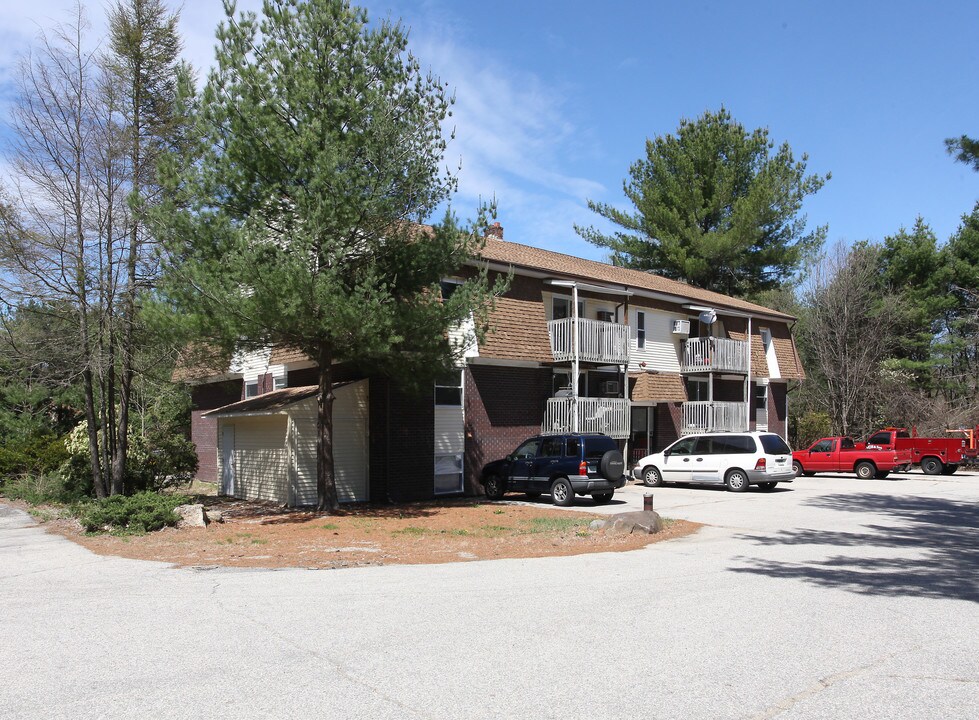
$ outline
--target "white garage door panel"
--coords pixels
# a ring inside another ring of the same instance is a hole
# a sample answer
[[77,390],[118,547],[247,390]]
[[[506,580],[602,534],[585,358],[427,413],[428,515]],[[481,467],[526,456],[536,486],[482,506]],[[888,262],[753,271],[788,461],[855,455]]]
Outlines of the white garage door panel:
[[[334,459],[338,496],[341,502],[368,501],[368,385],[367,380],[337,388],[333,409],[334,431]],[[311,398],[293,406],[290,411],[297,434],[295,442],[297,469],[296,505],[311,505],[317,502],[316,479],[316,415],[317,411],[316,398]]]
[[288,457],[286,447],[287,417],[280,415],[263,417],[235,419],[235,496],[247,499],[286,502],[288,498]]
[[367,485],[368,461],[368,402],[367,381],[361,381],[338,389],[334,409],[334,448],[335,466],[338,496],[341,502],[364,501],[368,499]]

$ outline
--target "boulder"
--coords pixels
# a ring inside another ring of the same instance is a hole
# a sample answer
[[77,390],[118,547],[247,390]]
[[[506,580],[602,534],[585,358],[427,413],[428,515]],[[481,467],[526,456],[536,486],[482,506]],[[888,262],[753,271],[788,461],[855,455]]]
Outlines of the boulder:
[[224,522],[223,515],[222,511],[209,509],[205,511],[205,518],[208,524],[213,522],[222,523]]
[[593,521],[592,526],[600,522],[600,527],[595,529],[602,529],[611,534],[628,534],[635,533],[654,534],[662,530],[662,520],[656,511],[634,511],[610,516],[606,521]]
[[174,513],[181,517],[178,523],[178,527],[206,527],[208,521],[202,504],[190,504],[188,505],[181,505],[174,508]]

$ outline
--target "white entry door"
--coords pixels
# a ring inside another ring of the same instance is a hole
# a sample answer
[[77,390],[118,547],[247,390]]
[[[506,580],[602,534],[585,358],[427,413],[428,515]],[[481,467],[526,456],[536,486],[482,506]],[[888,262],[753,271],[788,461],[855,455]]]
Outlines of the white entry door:
[[234,453],[235,437],[234,426],[229,424],[222,427],[222,440],[221,444],[222,454],[222,472],[220,494],[228,496],[234,496],[235,483],[234,462]]

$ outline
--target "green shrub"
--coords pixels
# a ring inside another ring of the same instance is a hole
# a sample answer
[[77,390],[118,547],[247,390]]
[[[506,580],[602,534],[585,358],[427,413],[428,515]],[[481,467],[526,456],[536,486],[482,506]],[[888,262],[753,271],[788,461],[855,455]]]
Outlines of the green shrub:
[[832,427],[828,414],[820,412],[808,412],[798,418],[794,425],[795,432],[792,442],[793,449],[805,449],[818,439],[831,435]]
[[8,498],[22,500],[33,505],[62,502],[66,500],[60,475],[53,473],[34,475],[26,473],[9,477],[3,486],[3,495]]
[[105,530],[143,533],[158,530],[166,526],[176,525],[180,518],[173,512],[174,508],[186,502],[186,497],[181,495],[165,495],[149,492],[143,492],[128,496],[118,495],[86,504],[80,508],[79,519],[87,532],[100,532]]
[[58,468],[69,456],[62,439],[54,436],[41,434],[25,437],[10,437],[0,449],[0,485],[11,476],[23,474],[33,474],[37,475],[49,473]]
[[[130,434],[127,469],[124,487],[127,494],[148,491],[154,492],[190,483],[199,467],[195,444],[178,433],[165,429],[149,430],[145,436],[137,433]],[[80,423],[65,439],[67,460],[62,463],[59,469],[64,480],[66,493],[75,497],[93,495],[93,486],[86,423]],[[103,442],[103,434],[99,432],[99,443]]]

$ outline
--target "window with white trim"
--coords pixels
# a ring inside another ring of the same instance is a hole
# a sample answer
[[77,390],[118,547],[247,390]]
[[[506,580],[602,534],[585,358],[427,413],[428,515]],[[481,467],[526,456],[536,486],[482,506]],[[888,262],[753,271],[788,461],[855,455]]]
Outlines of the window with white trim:
[[641,311],[637,311],[636,333],[637,345],[637,349],[643,349],[645,346],[646,335],[645,312]]
[[253,381],[247,381],[245,384],[245,397],[246,399],[258,396],[258,381],[257,379]]

